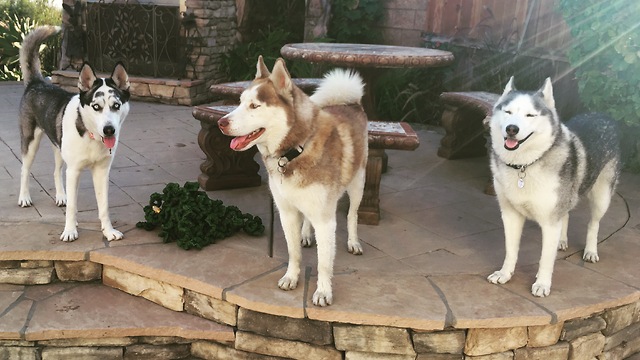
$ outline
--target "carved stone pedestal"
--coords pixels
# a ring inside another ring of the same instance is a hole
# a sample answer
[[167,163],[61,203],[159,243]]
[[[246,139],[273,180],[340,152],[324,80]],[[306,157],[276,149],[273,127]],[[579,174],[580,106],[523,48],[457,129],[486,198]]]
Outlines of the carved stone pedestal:
[[446,92],[441,94],[440,98],[445,105],[444,111],[441,118],[441,125],[447,133],[441,140],[441,145],[438,150],[438,156],[448,159],[456,159],[485,156],[487,152],[486,141],[484,136],[486,121],[491,117],[493,104],[498,100],[499,95],[485,92]]
[[369,141],[369,154],[366,172],[366,178],[363,198],[358,213],[359,224],[378,225],[380,219],[379,196],[381,179],[385,154],[385,149],[406,150],[415,150],[419,145],[419,140],[417,135],[408,123],[400,122],[400,123],[369,121],[368,127]]
[[194,118],[200,121],[201,129],[198,135],[198,144],[205,154],[207,159],[200,165],[201,173],[197,179],[200,185],[205,191],[259,186],[262,179],[258,173],[260,166],[253,158],[258,150],[254,147],[242,152],[236,152],[229,147],[232,138],[221,133],[216,122],[235,108],[235,106],[218,106],[214,107],[196,106],[192,113]]

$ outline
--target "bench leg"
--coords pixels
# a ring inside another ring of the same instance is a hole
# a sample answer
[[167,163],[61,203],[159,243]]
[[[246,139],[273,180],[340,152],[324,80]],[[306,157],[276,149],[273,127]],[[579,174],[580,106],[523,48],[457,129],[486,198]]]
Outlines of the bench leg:
[[231,138],[221,133],[217,125],[217,119],[207,119],[205,120],[200,120],[201,125],[201,129],[198,135],[198,144],[206,156],[206,159],[200,166],[201,173],[198,178],[199,185],[206,191],[215,190],[240,188],[257,186],[261,185],[261,178],[258,172],[260,168],[259,164],[254,160],[254,156],[258,150],[254,147],[244,152],[237,152],[232,150],[229,146]]
[[484,130],[483,121],[485,116],[477,111],[449,105],[446,105],[441,118],[441,125],[446,132],[445,136],[441,139],[441,145],[438,150],[438,156],[448,159],[456,159],[485,156],[487,152],[485,145]]
[[358,219],[360,224],[373,225],[378,225],[380,219],[379,196],[383,163],[384,149],[371,149],[370,147],[366,169],[364,192],[362,201],[358,213]]

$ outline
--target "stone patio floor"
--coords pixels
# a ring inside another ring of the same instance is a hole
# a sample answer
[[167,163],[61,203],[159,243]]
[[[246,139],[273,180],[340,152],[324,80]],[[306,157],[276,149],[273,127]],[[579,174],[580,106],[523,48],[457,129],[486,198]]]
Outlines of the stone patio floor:
[[[284,273],[287,259],[286,246],[277,218],[274,229],[274,257],[268,257],[268,236],[251,237],[241,233],[200,250],[185,251],[172,244],[163,244],[157,233],[135,228],[152,193],[161,191],[168,182],[196,181],[204,156],[196,142],[200,124],[191,115],[192,108],[133,101],[111,172],[110,213],[116,227],[125,233],[125,239],[108,243],[101,235],[89,172],[83,174],[79,199],[79,240],[68,244],[57,240],[64,224],[64,208],[56,207],[53,200],[53,157],[44,139],[32,170],[31,191],[35,206],[21,209],[17,204],[21,162],[17,115],[22,83],[0,83],[0,189],[0,260],[87,260],[112,266],[222,299],[254,311],[292,317],[358,324],[383,325],[421,329],[508,327],[547,324],[579,317],[640,299],[640,175],[623,173],[617,193],[600,227],[599,264],[584,263],[581,258],[589,213],[583,203],[572,214],[569,231],[569,250],[558,254],[550,297],[537,299],[530,294],[540,252],[540,230],[534,223],[526,223],[516,272],[510,283],[500,286],[487,283],[486,276],[501,266],[504,252],[502,227],[496,198],[482,193],[490,175],[487,157],[452,161],[436,157],[441,130],[415,125],[422,145],[414,152],[389,151],[389,170],[383,175],[380,202],[382,218],[378,226],[359,225],[359,236],[364,245],[364,255],[354,256],[346,252],[345,202],[339,209],[333,305],[323,308],[312,306],[311,296],[315,290],[316,248],[304,249],[302,279],[296,291],[281,292],[275,283]],[[154,306],[148,301],[99,284],[57,283],[42,286],[0,285],[0,335],[32,339],[81,337],[96,331],[105,336],[127,336],[127,331],[147,329],[149,335],[214,336],[220,340],[234,333],[197,317]],[[261,187],[208,192],[209,196],[261,217],[267,226],[270,222],[270,200],[264,173]],[[69,303],[85,305],[64,307]]]

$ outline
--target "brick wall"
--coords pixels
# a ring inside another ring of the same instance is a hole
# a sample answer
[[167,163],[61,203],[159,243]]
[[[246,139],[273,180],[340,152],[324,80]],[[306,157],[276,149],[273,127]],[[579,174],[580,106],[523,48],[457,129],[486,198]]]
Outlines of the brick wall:
[[385,44],[394,45],[420,47],[424,47],[424,41],[421,35],[425,28],[426,24],[428,0],[389,0],[385,2],[385,19],[382,26],[383,30],[383,35]]

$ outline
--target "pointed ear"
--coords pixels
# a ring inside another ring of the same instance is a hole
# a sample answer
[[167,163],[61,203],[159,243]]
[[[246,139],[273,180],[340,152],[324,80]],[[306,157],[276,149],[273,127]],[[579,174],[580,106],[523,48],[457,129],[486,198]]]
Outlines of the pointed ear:
[[555,102],[553,94],[553,88],[551,80],[549,77],[547,77],[541,89],[538,90],[538,92],[544,100],[547,105],[551,108],[555,108]]
[[270,80],[274,83],[275,87],[280,90],[286,92],[291,92],[292,82],[290,76],[283,59],[282,58],[278,58],[273,68],[272,74],[269,76]]
[[505,87],[504,91],[502,95],[503,96],[512,91],[514,91],[516,90],[513,83],[514,81],[514,77],[512,76],[511,75],[510,79]]
[[256,74],[255,79],[264,78],[269,77],[270,73],[265,64],[262,55],[259,55],[258,60],[256,67]]
[[500,103],[505,99],[506,95],[510,93],[511,92],[516,90],[513,84],[514,80],[514,78],[515,77],[511,76],[502,94],[496,103],[496,105]]
[[80,70],[78,81],[78,87],[81,92],[85,92],[90,90],[94,83],[97,78],[94,72],[89,63],[85,62]]
[[115,84],[118,89],[125,91],[129,89],[130,85],[128,75],[124,66],[122,62],[118,62],[115,66],[113,71],[111,77]]

